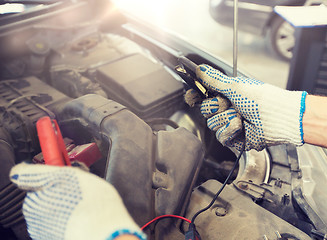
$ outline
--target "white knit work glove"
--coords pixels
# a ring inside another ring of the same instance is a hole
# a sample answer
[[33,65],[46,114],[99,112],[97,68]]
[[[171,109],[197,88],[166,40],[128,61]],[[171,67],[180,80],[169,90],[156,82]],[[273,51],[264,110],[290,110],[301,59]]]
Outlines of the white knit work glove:
[[147,239],[133,220],[127,211],[116,189],[109,183],[97,176],[75,167],[63,167],[27,164],[23,163],[13,167],[10,173],[11,180],[20,188],[28,191],[23,206],[23,213],[25,217],[29,234],[35,240],[60,240],[64,239],[69,240],[110,240],[123,234],[129,234],[137,236],[140,239]]
[[[288,91],[262,82],[255,79],[242,77],[229,77],[217,70],[207,65],[201,65],[196,69],[196,74],[200,82],[212,92],[221,94],[231,102],[231,106],[226,111],[226,105],[221,97],[207,99],[201,103],[201,113],[208,118],[207,124],[210,129],[216,132],[217,139],[225,146],[234,147],[240,151],[245,140],[245,150],[253,149],[260,151],[268,146],[289,143],[299,145],[303,145],[303,136],[302,119],[305,108],[305,100],[307,93],[300,91]],[[194,97],[185,97],[185,99],[190,98],[196,99]],[[243,118],[243,126],[240,119]]]

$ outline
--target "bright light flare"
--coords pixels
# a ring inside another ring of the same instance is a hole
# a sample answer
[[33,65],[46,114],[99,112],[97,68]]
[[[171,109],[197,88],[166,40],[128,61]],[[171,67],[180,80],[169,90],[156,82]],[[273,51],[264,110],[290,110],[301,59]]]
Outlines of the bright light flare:
[[167,12],[168,14],[167,7],[171,4],[167,4],[167,1],[173,1],[171,0],[164,0],[166,1],[158,0],[114,0],[113,2],[115,3],[118,8],[130,14],[149,22],[158,26],[165,26],[168,17]]
[[24,4],[9,3],[5,3],[7,4],[0,5],[0,14],[17,13],[23,12],[25,9]]

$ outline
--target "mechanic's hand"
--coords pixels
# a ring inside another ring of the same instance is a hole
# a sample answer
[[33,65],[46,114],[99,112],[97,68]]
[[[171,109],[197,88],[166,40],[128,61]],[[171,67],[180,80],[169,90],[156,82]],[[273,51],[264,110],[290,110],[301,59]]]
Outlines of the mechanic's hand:
[[[201,106],[201,111],[204,116],[208,118],[207,123],[209,128],[216,131],[216,137],[224,146],[235,147],[240,150],[245,139],[245,150],[256,149],[258,152],[268,146],[288,143],[292,143],[296,145],[303,145],[303,139],[302,117],[305,110],[305,102],[306,92],[296,91],[288,91],[262,82],[255,79],[240,77],[233,78],[225,75],[219,71],[207,65],[200,65],[197,69],[196,73],[200,82],[212,92],[221,94],[230,100],[232,106],[227,110],[221,108],[219,98],[208,99],[204,101]],[[243,126],[237,127],[238,115],[241,115],[243,119]]]
[[29,233],[32,238],[37,240],[46,239],[61,239],[110,240],[125,234],[130,234],[139,237],[136,239],[147,239],[128,213],[117,191],[112,185],[100,178],[94,175],[75,167],[62,167],[28,164],[22,163],[13,167],[10,173],[11,180],[20,188],[28,191],[23,206],[23,211],[27,224]]

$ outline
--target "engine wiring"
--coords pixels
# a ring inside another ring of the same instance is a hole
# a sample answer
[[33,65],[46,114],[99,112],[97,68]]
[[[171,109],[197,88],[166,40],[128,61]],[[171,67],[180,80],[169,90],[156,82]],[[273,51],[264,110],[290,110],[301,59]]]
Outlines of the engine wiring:
[[216,194],[215,195],[210,203],[204,208],[195,213],[192,218],[191,223],[194,224],[195,219],[202,213],[208,210],[214,203],[217,199],[220,194],[227,184],[232,174],[236,168],[243,153],[245,149],[245,142],[242,146],[242,148],[235,162],[233,167],[229,173],[223,184]]
[[245,148],[245,143],[244,143],[240,152],[235,162],[233,167],[229,173],[223,184],[219,190],[217,192],[209,204],[204,208],[200,210],[194,214],[191,220],[187,218],[177,215],[162,215],[155,218],[150,221],[142,226],[140,230],[145,230],[148,226],[155,222],[157,222],[163,219],[168,218],[175,218],[183,220],[189,223],[189,228],[187,232],[185,234],[185,239],[192,240],[200,240],[201,238],[198,232],[197,231],[194,223],[196,218],[202,213],[206,211],[210,208],[211,208],[214,203],[227,184],[227,183],[231,177],[232,174],[238,165],[240,159],[244,152]]
[[185,234],[185,239],[188,240],[201,240],[200,234],[197,232],[196,227],[194,223],[196,218],[202,213],[208,210],[214,203],[217,199],[219,195],[223,190],[227,184],[232,174],[236,168],[243,153],[245,149],[245,141],[244,144],[243,143],[242,148],[239,155],[236,160],[234,165],[221,187],[215,195],[210,203],[204,208],[200,210],[194,214],[189,225],[189,229],[188,230]]
[[143,230],[148,227],[148,226],[154,222],[156,222],[163,219],[168,218],[174,218],[181,219],[189,223],[191,223],[191,220],[188,219],[184,217],[176,215],[163,215],[159,216],[153,219],[141,227],[141,230]]

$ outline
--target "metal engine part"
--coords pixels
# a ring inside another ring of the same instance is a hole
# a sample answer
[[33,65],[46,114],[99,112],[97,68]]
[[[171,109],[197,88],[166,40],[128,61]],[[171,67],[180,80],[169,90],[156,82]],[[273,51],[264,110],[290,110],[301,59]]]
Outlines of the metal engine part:
[[[252,151],[245,153],[246,161],[241,161],[240,164],[239,174],[233,183],[234,187],[243,194],[248,196],[261,207],[273,213],[277,216],[310,235],[313,228],[322,229],[313,221],[308,219],[306,211],[299,211],[298,208],[305,203],[299,194],[299,181],[301,181],[302,176],[299,167],[297,156],[294,156],[295,147],[291,145],[281,145],[267,148],[266,150],[260,152]],[[302,205],[298,203],[302,201]]]
[[[199,215],[195,223],[202,239],[251,239],[255,240],[264,239],[277,239],[276,234],[277,230],[281,235],[283,237],[288,236],[289,237],[284,239],[300,239],[302,240],[311,239],[310,237],[290,224],[263,208],[261,208],[248,197],[239,193],[240,192],[231,186],[226,186],[224,190],[211,208],[207,211]],[[189,208],[192,211],[187,212],[187,217],[192,217],[195,211],[205,207],[211,200],[222,184],[217,181],[209,180],[197,188],[195,190],[192,195]]]

